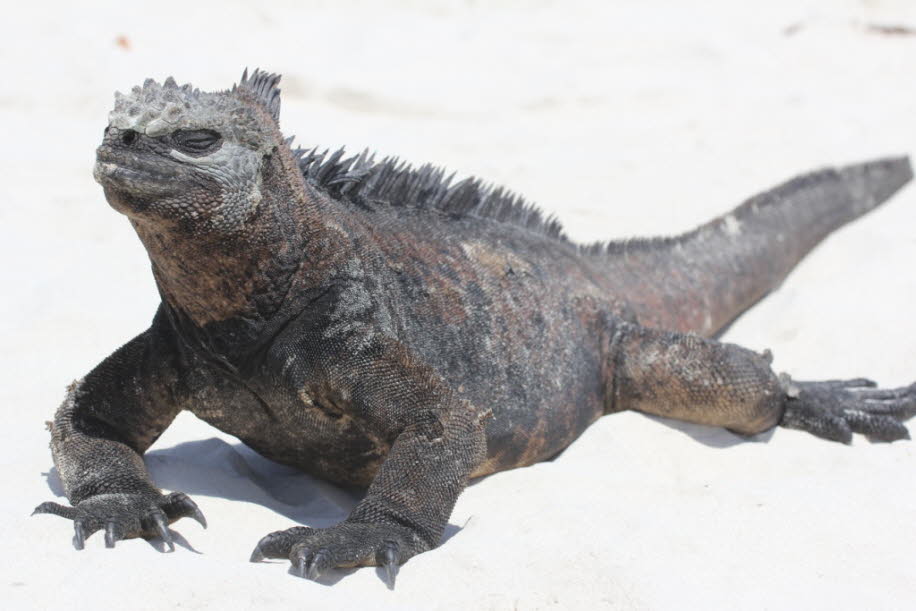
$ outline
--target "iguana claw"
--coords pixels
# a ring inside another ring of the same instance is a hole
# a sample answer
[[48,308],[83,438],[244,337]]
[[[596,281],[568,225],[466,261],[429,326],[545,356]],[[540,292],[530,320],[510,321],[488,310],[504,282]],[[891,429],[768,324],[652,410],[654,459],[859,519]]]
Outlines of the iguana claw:
[[378,553],[377,561],[378,565],[384,567],[386,580],[389,589],[394,589],[395,580],[399,567],[399,556],[397,543],[388,541],[385,545]]
[[76,550],[83,550],[85,545],[85,531],[82,519],[76,519],[74,522],[74,531],[73,544]]
[[109,520],[106,525],[105,534],[105,542],[106,548],[114,548],[116,541],[121,538],[117,532],[117,526],[115,520]]
[[156,529],[156,530],[167,546],[170,552],[174,552],[175,546],[171,535],[168,529],[168,523],[166,515],[160,510],[152,512],[151,518]]
[[293,570],[296,575],[302,578],[306,578],[307,572],[307,563],[309,551],[303,547],[297,551],[292,560]]
[[327,568],[330,563],[330,553],[326,550],[322,549],[316,553],[308,564],[307,577],[310,580],[317,580],[323,571]]

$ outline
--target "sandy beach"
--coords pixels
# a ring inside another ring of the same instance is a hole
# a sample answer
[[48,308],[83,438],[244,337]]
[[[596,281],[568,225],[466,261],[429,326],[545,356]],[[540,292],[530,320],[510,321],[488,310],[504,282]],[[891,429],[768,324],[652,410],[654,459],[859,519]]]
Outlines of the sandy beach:
[[[17,4],[0,24],[2,155],[0,224],[5,296],[0,302],[3,354],[0,369],[0,521],[4,551],[0,600],[6,609],[314,608],[319,609],[907,609],[916,596],[916,443],[832,443],[782,428],[747,441],[728,432],[626,412],[601,419],[555,460],[477,480],[460,497],[440,549],[410,559],[390,592],[374,568],[331,572],[316,583],[292,576],[287,562],[248,563],[249,553],[263,534],[298,524],[325,526],[345,518],[359,496],[271,462],[189,414],[181,414],[145,457],[158,486],[191,494],[210,521],[207,531],[188,519],[171,525],[178,549],[166,554],[161,541],[128,540],[109,551],[98,534],[78,553],[71,544],[73,524],[56,516],[28,516],[42,501],[66,502],[51,459],[46,428],[69,383],[148,326],[159,301],[146,253],[126,219],[108,207],[91,171],[115,91],[170,75],[206,90],[230,88],[247,65],[284,74],[281,128],[301,144],[373,150],[419,163],[429,161],[509,187],[558,217],[576,241],[678,233],[725,212],[748,197],[804,171],[887,155],[916,154],[916,3],[904,0],[727,2],[398,2],[157,3]],[[721,339],[775,354],[774,368],[804,380],[866,376],[892,387],[916,381],[916,186],[910,186],[875,212],[839,231],[814,251],[774,292],[732,325]]]

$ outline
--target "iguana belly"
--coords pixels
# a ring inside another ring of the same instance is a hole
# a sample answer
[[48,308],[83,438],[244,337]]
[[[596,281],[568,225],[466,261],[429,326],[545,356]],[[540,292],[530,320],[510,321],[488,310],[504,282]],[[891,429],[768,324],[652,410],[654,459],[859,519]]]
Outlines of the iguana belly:
[[193,409],[196,415],[217,428],[238,438],[258,453],[272,460],[301,470],[326,480],[346,485],[368,486],[389,449],[389,444],[339,408],[326,401],[316,400],[301,393],[297,400],[261,399],[258,408],[251,408],[251,401],[243,413],[234,411],[232,406],[221,405]]

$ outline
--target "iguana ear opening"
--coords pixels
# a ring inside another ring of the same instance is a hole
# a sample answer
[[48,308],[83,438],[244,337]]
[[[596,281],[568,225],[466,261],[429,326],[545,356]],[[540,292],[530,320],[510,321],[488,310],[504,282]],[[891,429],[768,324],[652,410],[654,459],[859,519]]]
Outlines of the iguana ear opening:
[[249,94],[252,99],[263,107],[265,111],[272,116],[275,121],[279,121],[280,103],[280,90],[278,85],[282,75],[262,71],[256,68],[249,77],[247,68],[246,68],[237,86],[233,86],[233,91],[242,90]]

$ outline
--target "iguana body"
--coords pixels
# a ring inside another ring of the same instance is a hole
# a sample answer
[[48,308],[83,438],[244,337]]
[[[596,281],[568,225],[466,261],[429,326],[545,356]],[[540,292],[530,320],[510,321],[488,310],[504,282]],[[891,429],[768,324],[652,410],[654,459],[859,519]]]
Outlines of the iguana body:
[[565,240],[559,226],[513,196],[469,180],[452,186],[429,165],[415,171],[391,160],[327,158],[292,148],[279,132],[279,77],[255,71],[230,92],[209,93],[150,81],[118,99],[97,157],[96,176],[112,206],[128,216],[150,255],[162,302],[151,327],[73,385],[53,424],[52,451],[72,508],[46,502],[37,509],[75,519],[77,548],[93,530],[104,529],[109,546],[122,538],[160,534],[170,542],[166,523],[188,515],[204,521],[194,502],[179,492],[163,496],[150,480],[140,456],[184,408],[271,458],[339,483],[368,486],[367,494],[346,521],[328,529],[295,528],[265,536],[251,558],[288,557],[300,574],[313,578],[329,567],[381,564],[390,571],[413,555],[436,546],[457,497],[469,478],[533,463],[556,455],[603,413],[633,409],[754,434],[780,423],[846,442],[854,430],[886,441],[908,436],[900,421],[916,412],[916,387],[878,391],[867,381],[796,383],[772,373],[767,356],[707,339],[779,282],[798,260],[830,231],[879,204],[912,177],[907,159],[893,159],[806,175],[751,200],[730,214],[680,237],[580,247]]

